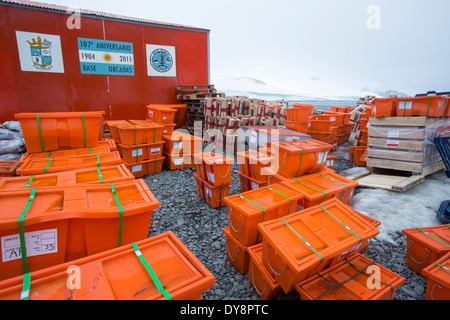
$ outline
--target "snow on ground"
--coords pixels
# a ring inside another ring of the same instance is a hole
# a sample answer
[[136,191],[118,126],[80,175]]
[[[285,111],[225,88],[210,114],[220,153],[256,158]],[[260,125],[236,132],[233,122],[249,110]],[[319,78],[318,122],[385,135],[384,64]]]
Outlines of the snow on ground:
[[392,234],[403,229],[441,225],[436,217],[436,213],[443,201],[450,200],[450,180],[442,170],[429,176],[420,184],[404,192],[397,192],[378,189],[361,188],[361,191],[354,196],[350,205],[357,211],[381,222],[379,227],[380,233],[376,238],[394,243]]

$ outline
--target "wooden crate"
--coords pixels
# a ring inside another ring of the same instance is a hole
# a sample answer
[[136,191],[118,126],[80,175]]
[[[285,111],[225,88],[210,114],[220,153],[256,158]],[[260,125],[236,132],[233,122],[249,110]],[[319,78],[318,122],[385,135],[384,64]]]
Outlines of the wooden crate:
[[425,175],[433,173],[440,170],[444,167],[442,160],[438,151],[432,140],[428,140],[426,135],[430,133],[429,127],[443,118],[413,117],[391,117],[379,118],[371,117],[369,121],[368,134],[367,167],[369,170],[382,168],[409,172],[415,175]]

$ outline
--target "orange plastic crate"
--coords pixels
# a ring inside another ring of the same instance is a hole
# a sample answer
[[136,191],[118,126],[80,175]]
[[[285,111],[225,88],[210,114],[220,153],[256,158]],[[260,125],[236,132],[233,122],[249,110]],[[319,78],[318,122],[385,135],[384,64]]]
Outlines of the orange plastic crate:
[[148,105],[147,107],[148,111],[148,115],[147,119],[151,121],[153,121],[160,124],[170,124],[174,123],[175,115],[177,112],[177,110],[163,106],[157,105]]
[[218,208],[226,205],[226,202],[224,200],[229,194],[229,188],[231,184],[231,183],[223,185],[215,186],[211,184],[204,180],[203,179],[205,201],[213,208]]
[[63,171],[79,169],[89,167],[113,165],[121,164],[120,154],[116,151],[116,152],[105,153],[94,155],[81,156],[72,158],[55,158],[45,159],[39,158],[26,160],[21,167],[16,170],[18,175],[31,175],[51,173]]
[[362,157],[367,151],[367,146],[353,146],[349,148],[349,160],[357,166],[365,166],[366,164],[365,160],[364,162],[362,158]]
[[337,126],[341,126],[346,124],[349,122],[350,118],[350,114],[345,113],[341,112],[327,111],[323,111],[322,114],[330,115],[330,121],[334,121],[334,117],[335,118],[336,124]]
[[329,119],[324,119],[319,116],[311,116],[309,122],[309,128],[308,130],[315,132],[325,132],[330,131],[330,130],[332,126],[336,126],[336,122],[329,121]]
[[195,167],[194,156],[189,154],[185,154],[181,156],[172,156],[166,153],[164,153],[165,161],[165,166],[170,170],[178,170],[186,168],[191,168]]
[[231,234],[240,241],[243,245],[248,246],[261,242],[261,235],[257,228],[259,223],[291,214],[297,210],[297,204],[303,199],[303,195],[297,191],[278,184],[276,184],[258,189],[249,191],[234,195],[225,198],[225,202],[228,206],[229,224]]
[[141,178],[147,175],[153,175],[161,172],[163,164],[165,160],[165,157],[158,156],[151,159],[145,160],[138,162],[128,162],[122,158],[123,163],[132,174],[136,178]]
[[98,146],[108,146],[110,149],[110,151],[118,151],[117,146],[114,140],[112,139],[107,139],[105,140],[101,140],[98,142]]
[[244,192],[261,188],[267,186],[267,181],[264,182],[258,181],[254,179],[243,174],[241,171],[237,172],[239,176],[241,192]]
[[373,112],[373,116],[376,117],[388,117],[395,116],[396,114],[397,106],[398,102],[396,98],[392,97],[388,98],[375,98],[372,102]]
[[160,141],[161,142],[152,143],[141,145],[130,146],[119,144],[120,149],[121,147],[122,156],[124,160],[130,163],[135,162],[141,162],[146,160],[153,159],[156,157],[162,157],[163,152],[164,142]]
[[314,105],[300,104],[293,104],[293,108],[286,108],[285,110],[286,114],[286,118],[288,121],[303,122],[308,122],[309,117],[313,114],[314,109]]
[[426,300],[450,300],[450,253],[447,254],[427,267],[422,270],[422,276],[427,279],[427,283]]
[[[109,250],[77,260],[72,263],[61,264],[31,273],[31,280],[29,296],[29,300],[163,300],[167,299],[176,300],[200,300],[203,293],[212,288],[216,279],[178,238],[171,231],[135,242],[135,247],[131,244]],[[23,289],[23,276],[19,276],[0,282],[0,300],[19,300]],[[81,275],[79,286],[69,289],[67,284],[72,280],[69,270],[72,265],[78,266]],[[153,278],[146,269],[140,259],[144,258],[155,274]],[[161,292],[157,285],[158,281],[166,292]]]
[[354,189],[360,184],[356,181],[348,179],[333,172],[322,173],[318,173],[304,176],[293,179],[285,180],[280,184],[302,193],[304,197],[299,203],[303,208],[308,208],[322,203],[332,198],[337,198],[345,204],[349,204],[351,201]]
[[308,132],[309,126],[309,122],[307,121],[303,122],[299,122],[295,121],[285,120],[285,127],[288,129],[296,131],[302,133],[306,134]]
[[439,259],[450,251],[450,225],[438,225],[440,226],[405,229],[401,232],[407,236],[407,246],[406,250],[407,260],[407,265],[413,270],[418,273],[431,264]]
[[234,161],[234,158],[232,158],[217,154],[208,154],[203,153],[201,155],[203,159],[203,165],[204,169],[200,168],[200,171],[205,172],[207,178],[207,182],[215,186],[225,185],[230,184],[231,181],[232,165]]
[[99,133],[103,127],[103,114],[100,112],[52,112],[48,113],[23,113],[15,114],[15,118],[19,120],[28,153],[32,153],[65,149],[71,149],[91,147],[95,147],[98,145]]
[[[393,300],[395,295],[396,289],[404,283],[405,279],[397,274],[377,263],[358,253],[351,256],[347,259],[321,272],[320,275],[315,275],[300,283],[295,286],[295,290],[300,294],[302,300]],[[379,278],[372,277],[373,272],[371,266],[380,272],[376,274]],[[367,283],[373,283],[373,287],[369,287]]]
[[323,270],[328,267],[331,261],[336,262],[343,259],[354,251],[360,249],[362,242],[376,236],[379,232],[375,227],[355,213],[352,208],[333,198],[321,204],[278,219],[275,219],[258,224],[258,228],[261,232],[263,240],[263,262],[267,269],[273,274],[285,293],[291,292],[296,284]]
[[[163,126],[162,135],[172,134],[175,129],[176,125],[175,123],[171,124],[162,124]],[[132,124],[136,125],[145,124],[154,124],[159,125],[158,123],[148,120],[127,120]]]
[[192,135],[178,131],[174,131],[171,135],[163,135],[162,138],[165,143],[164,148],[164,152],[169,155],[176,156],[174,155],[180,156],[184,154],[193,154],[200,153],[203,140],[202,138]]
[[63,157],[67,158],[71,158],[89,155],[93,155],[111,152],[110,147],[106,145],[104,146],[100,146],[91,148],[69,149],[55,151],[35,153],[30,154],[27,151],[19,162],[21,165],[28,159],[47,159]]
[[239,240],[232,236],[230,232],[230,227],[222,228],[222,232],[225,234],[226,240],[226,246],[227,260],[243,275],[248,272],[249,265],[250,261],[250,257],[247,250],[248,248],[240,243]]
[[279,295],[283,293],[283,291],[272,274],[267,270],[262,261],[262,251],[263,249],[262,244],[258,244],[247,248],[247,251],[250,257],[248,272],[248,278],[261,300],[270,300]]
[[326,167],[327,167],[334,170],[335,163],[337,159],[337,156],[328,155],[327,158],[326,163]]
[[112,120],[104,122],[109,130],[111,137],[116,143],[117,144],[121,142],[121,139],[120,134],[117,128],[117,126],[126,124],[130,125],[131,122],[130,122],[126,120]]
[[273,156],[270,156],[265,153],[259,152],[252,150],[242,152],[238,152],[237,154],[240,167],[241,173],[260,182],[266,182],[268,177],[267,170],[271,168],[275,159]]
[[22,190],[34,188],[57,187],[67,187],[78,184],[83,184],[116,183],[130,181],[136,179],[124,165],[114,165],[112,166],[103,166],[96,168],[88,168],[44,174],[40,175],[11,177],[0,178],[0,191]]
[[332,128],[329,132],[321,132],[307,131],[308,135],[310,135],[313,139],[331,144],[337,137],[337,128],[333,127]]
[[443,96],[439,95],[432,95],[430,96],[409,97],[403,98],[396,98],[397,102],[396,116],[403,117],[414,116],[437,117],[441,117],[445,115],[448,104],[448,99]]
[[193,175],[196,181],[197,193],[201,198],[205,200],[205,180],[200,177],[198,173],[193,173]]
[[[22,261],[18,253],[20,247],[18,221],[27,204],[31,202],[24,219],[24,231],[27,242],[27,256],[28,268],[30,272],[80,258],[146,238],[148,234],[152,211],[161,206],[142,179],[114,184],[73,185],[69,188],[65,187],[26,189],[19,191],[0,191],[0,206],[9,209],[2,214],[0,221],[0,239],[4,242],[16,243],[5,251],[0,267],[0,279],[5,279],[23,274]],[[36,247],[29,241],[43,238],[45,246]],[[114,198],[113,189],[116,193],[118,201]],[[122,208],[122,215],[119,210],[118,202]],[[119,227],[122,220],[122,228]]]
[[14,175],[17,168],[19,164],[19,161],[0,161],[0,177],[10,177]]
[[304,174],[317,172],[325,166],[328,153],[333,148],[330,144],[317,140],[311,139],[309,140],[305,140],[293,142],[270,142],[270,148],[266,152],[274,156],[278,164],[278,173],[285,177],[290,178],[303,175]]
[[148,123],[150,124],[143,123],[136,125],[130,125],[126,124],[118,125],[117,128],[118,132],[119,132],[122,145],[126,145],[130,146],[135,145],[140,145],[159,142],[162,140],[162,133],[164,126],[156,124]]

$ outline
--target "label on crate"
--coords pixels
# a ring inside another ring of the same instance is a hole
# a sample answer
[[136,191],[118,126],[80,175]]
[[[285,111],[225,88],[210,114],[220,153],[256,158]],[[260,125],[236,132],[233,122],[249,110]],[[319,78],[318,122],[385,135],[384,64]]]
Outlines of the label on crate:
[[326,162],[326,166],[329,167],[330,167],[334,165],[334,160],[329,160]]
[[176,149],[181,149],[182,147],[182,141],[178,141],[180,142],[174,142],[173,144],[173,148]]
[[211,199],[212,196],[212,193],[210,189],[207,187],[206,189],[207,197],[208,195]]
[[209,179],[212,183],[216,183],[215,182],[214,174],[210,172],[207,172],[207,173],[208,181]]
[[178,158],[180,159],[174,159],[173,161],[174,165],[178,166],[179,165],[183,165],[183,158]]
[[[47,230],[43,230],[25,233],[25,241],[27,253],[27,257],[49,254],[58,252],[57,239],[57,229],[49,229]],[[18,233],[14,235],[5,236],[1,238],[2,262],[6,262],[14,260],[21,259],[22,255],[20,243],[20,237]]]
[[389,147],[399,147],[399,140],[387,140],[386,142],[386,146]]
[[336,121],[336,117],[330,117],[330,121]]
[[161,148],[151,148],[150,153],[152,155],[156,155],[161,153]]
[[410,102],[401,101],[403,102],[399,102],[399,104],[398,108],[401,109],[410,109],[412,108],[412,104],[411,100]]
[[251,188],[252,190],[259,189],[260,188],[259,184],[255,183],[256,182],[251,181]]
[[399,138],[400,134],[401,133],[397,130],[388,130],[388,134],[387,132],[388,138]]
[[318,156],[318,164],[321,164],[326,161],[326,160],[328,153],[329,152],[321,152],[323,153],[319,153]]
[[140,164],[138,165],[136,165],[132,166],[132,173],[142,171],[142,165]]
[[132,156],[135,157],[138,155],[139,156],[141,156],[143,153],[143,149],[137,149],[139,150],[134,149],[133,151],[132,149]]
[[351,254],[358,251],[361,247],[363,243],[364,242],[359,242],[356,246],[342,253],[338,259],[339,260],[345,259],[347,257]]

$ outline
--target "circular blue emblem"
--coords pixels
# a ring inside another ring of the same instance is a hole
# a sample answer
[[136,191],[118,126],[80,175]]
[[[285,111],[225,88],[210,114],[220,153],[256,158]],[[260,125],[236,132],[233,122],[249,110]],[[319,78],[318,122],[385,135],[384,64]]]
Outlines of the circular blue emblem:
[[172,68],[173,64],[173,59],[170,53],[166,50],[159,48],[161,49],[158,49],[154,50],[150,56],[150,62],[153,68],[157,71],[163,73],[167,72]]

